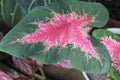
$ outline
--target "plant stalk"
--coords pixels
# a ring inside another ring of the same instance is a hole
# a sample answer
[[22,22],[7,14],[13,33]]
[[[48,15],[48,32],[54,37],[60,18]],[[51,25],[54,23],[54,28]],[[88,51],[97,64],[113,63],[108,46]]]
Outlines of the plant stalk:
[[35,1],[36,0],[32,0],[32,1],[29,7],[28,8],[28,12],[30,12],[32,6]]
[[47,6],[47,0],[44,0],[44,5]]
[[48,0],[48,3],[51,4],[51,0]]
[[44,79],[42,80],[47,80],[47,79],[42,68],[39,68],[40,71],[42,76]]
[[31,80],[35,80],[35,73],[38,69],[37,67],[37,70],[34,66],[33,68],[31,78]]

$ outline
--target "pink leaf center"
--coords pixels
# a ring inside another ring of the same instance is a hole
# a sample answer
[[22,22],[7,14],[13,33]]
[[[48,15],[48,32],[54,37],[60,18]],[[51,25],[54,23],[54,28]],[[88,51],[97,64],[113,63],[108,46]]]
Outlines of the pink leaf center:
[[104,44],[108,51],[112,60],[113,64],[113,66],[117,69],[115,70],[119,70],[120,72],[120,42],[118,42],[115,40],[114,40],[110,37],[104,37],[106,38],[101,38],[103,44]]
[[94,22],[95,17],[94,17],[90,19],[89,19],[87,14],[85,14],[82,16],[78,16],[78,14],[74,12],[67,14],[61,15],[58,13],[54,13],[56,12],[52,13],[55,15],[51,18],[52,19],[46,18],[46,20],[50,20],[46,23],[41,22],[43,21],[38,22],[34,22],[30,23],[33,24],[38,25],[38,29],[34,32],[31,34],[27,34],[22,38],[12,42],[13,43],[19,42],[23,44],[25,43],[25,42],[30,44],[31,43],[35,43],[42,42],[47,45],[47,49],[51,48],[53,46],[57,46],[64,47],[68,44],[73,44],[75,48],[78,47],[80,47],[82,51],[84,51],[85,52],[87,57],[89,56],[87,54],[89,53],[94,57],[99,60],[100,60],[99,56],[98,55],[95,51],[95,50],[90,41],[86,38],[89,37],[88,32],[89,32],[91,28],[86,26],[89,24],[90,20],[92,21],[90,22]]

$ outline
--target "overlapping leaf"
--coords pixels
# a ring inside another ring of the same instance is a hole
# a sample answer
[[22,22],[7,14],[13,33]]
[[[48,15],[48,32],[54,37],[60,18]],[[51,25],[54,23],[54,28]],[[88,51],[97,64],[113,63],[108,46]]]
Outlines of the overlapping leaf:
[[119,61],[120,63],[119,58],[120,60],[119,55],[120,55],[119,52],[120,54],[119,48],[120,50],[120,37],[117,35],[109,31],[101,29],[97,29],[99,30],[95,30],[93,33],[93,36],[98,39],[100,39],[101,43],[105,44],[104,45],[107,49],[111,58],[112,63],[111,64],[115,69],[119,71],[120,70],[120,66],[118,65],[120,64]]
[[[93,47],[95,47],[95,50],[99,55],[101,59],[102,63],[101,65],[100,61],[94,58],[93,57],[87,60],[87,59],[84,52],[79,48],[75,48],[71,45],[73,44],[69,44],[61,50],[59,51],[60,48],[58,46],[54,46],[48,50],[44,51],[44,50],[46,46],[42,42],[31,44],[26,44],[28,43],[23,44],[19,43],[10,44],[10,42],[14,41],[23,37],[24,34],[28,33],[32,33],[38,28],[37,25],[31,24],[29,23],[34,22],[43,21],[44,23],[46,22],[45,19],[47,17],[51,17],[51,10],[54,10],[55,12],[64,13],[67,11],[69,12],[71,9],[70,10],[71,6],[73,10],[78,13],[80,12],[80,15],[84,14],[83,9],[85,9],[85,13],[90,14],[90,16],[94,16],[96,13],[100,11],[100,12],[96,18],[96,20],[101,21],[92,25],[95,25],[93,26],[101,27],[107,22],[108,18],[108,13],[104,7],[100,4],[93,3],[93,4],[76,1],[74,3],[72,0],[68,0],[68,2],[61,0],[59,4],[59,0],[57,0],[57,2],[52,3],[50,6],[50,8],[46,7],[37,7],[35,8],[18,23],[4,38],[1,42],[0,45],[0,51],[2,51],[14,56],[23,58],[28,57],[29,57],[44,64],[52,64],[65,59],[69,59],[71,62],[71,64],[72,68],[73,68],[91,73],[104,73],[108,71],[110,65],[110,61],[109,56],[107,51],[101,43],[96,40],[92,38],[90,38],[91,44],[92,42]],[[102,15],[106,15],[105,17]],[[63,6],[60,5],[62,4]],[[90,13],[88,12],[91,11]],[[94,7],[92,7],[93,5]],[[95,7],[95,9],[93,8]],[[104,11],[101,11],[102,10]],[[43,52],[40,52],[41,51]]]

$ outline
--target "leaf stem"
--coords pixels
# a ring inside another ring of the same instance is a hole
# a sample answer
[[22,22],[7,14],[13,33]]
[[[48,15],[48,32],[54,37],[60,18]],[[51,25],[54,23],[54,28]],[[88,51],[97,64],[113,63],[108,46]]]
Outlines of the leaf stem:
[[35,1],[36,0],[32,0],[32,1],[29,7],[28,8],[28,12],[30,12],[32,6]]
[[48,80],[47,79],[42,68],[39,68],[40,71],[42,76],[44,79],[44,80]]
[[17,9],[17,5],[18,6],[16,2],[13,13],[11,13],[12,18],[11,21],[11,26],[13,26],[14,25],[15,13]]
[[1,0],[1,14],[4,21],[6,22],[5,16],[4,13],[4,0]]
[[51,0],[48,0],[48,3],[51,4]]
[[47,2],[48,1],[44,0],[44,5],[47,6]]
[[35,68],[33,65],[32,71],[31,80],[35,80],[35,73],[38,69],[39,68]]
[[107,75],[107,80],[111,80],[111,77],[109,73]]

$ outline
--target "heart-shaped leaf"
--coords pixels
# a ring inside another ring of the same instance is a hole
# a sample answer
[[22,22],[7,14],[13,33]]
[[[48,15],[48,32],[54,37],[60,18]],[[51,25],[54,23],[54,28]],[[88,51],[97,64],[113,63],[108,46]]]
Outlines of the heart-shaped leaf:
[[120,48],[120,37],[117,35],[107,30],[97,29],[99,30],[96,30],[93,32],[93,36],[101,41],[101,44],[102,42],[108,51],[111,58],[111,62],[113,63],[111,63],[114,68],[119,71],[120,69],[120,65],[119,67],[120,63],[120,57],[119,59],[120,53],[119,55],[120,51],[119,52]]
[[[14,56],[23,58],[28,57],[29,57],[44,64],[52,64],[65,59],[70,59],[72,68],[75,68],[86,72],[93,73],[104,73],[108,71],[110,65],[110,61],[108,53],[105,47],[98,41],[88,35],[89,30],[87,30],[83,27],[86,27],[88,23],[87,22],[88,16],[86,16],[87,12],[86,9],[89,7],[86,7],[87,5],[96,7],[97,4],[94,3],[94,5],[89,3],[88,4],[83,2],[75,1],[76,5],[72,5],[72,1],[68,0],[68,2],[64,1],[63,0],[63,5],[68,5],[68,7],[66,8],[62,6],[61,7],[60,11],[64,10],[62,11],[70,10],[70,6],[67,4],[69,3],[74,11],[73,12],[68,12],[68,14],[64,14],[62,15],[55,12],[60,12],[52,6],[56,5],[60,5],[61,3],[60,4],[56,3],[56,2],[50,5],[50,8],[46,7],[37,7],[35,8],[28,14],[4,37],[0,44],[0,51],[2,51]],[[79,12],[78,9],[80,9],[82,14],[81,15],[84,13],[81,9],[85,9],[85,14],[79,18],[78,17],[77,13]],[[98,6],[102,6],[103,10],[107,10],[100,4],[98,4]],[[97,13],[97,9],[95,9],[96,12],[91,14],[94,15]],[[107,16],[105,21],[103,19],[103,23],[107,21]],[[54,10],[52,15],[50,11]],[[100,18],[96,16],[96,20]],[[81,8],[80,4],[84,6]],[[99,13],[98,16],[102,14],[103,13]],[[75,8],[77,4],[78,8]],[[94,66],[96,63],[96,67]],[[61,6],[57,7],[60,8],[60,7]],[[51,18],[53,19],[48,19]],[[92,20],[94,19],[93,17]],[[94,67],[95,69],[92,68]]]

